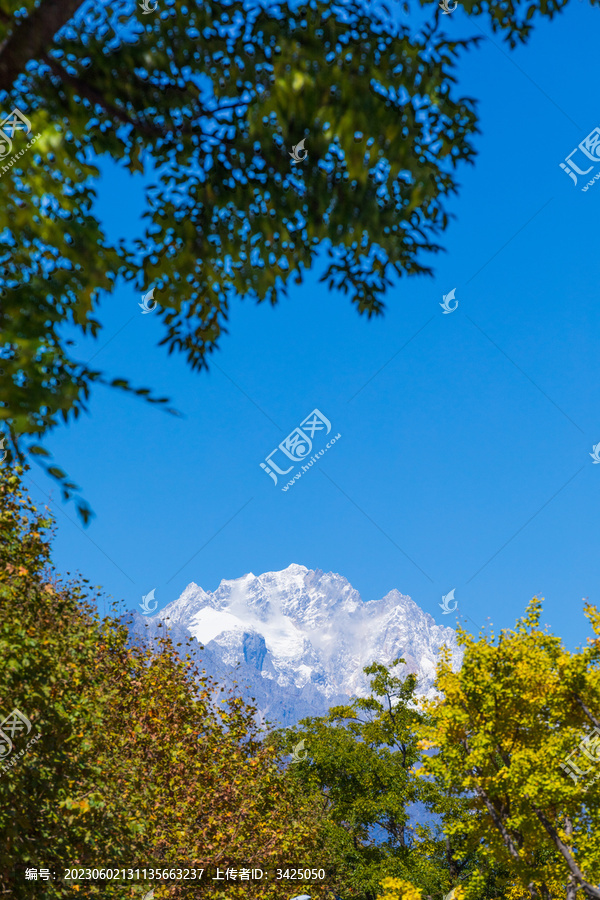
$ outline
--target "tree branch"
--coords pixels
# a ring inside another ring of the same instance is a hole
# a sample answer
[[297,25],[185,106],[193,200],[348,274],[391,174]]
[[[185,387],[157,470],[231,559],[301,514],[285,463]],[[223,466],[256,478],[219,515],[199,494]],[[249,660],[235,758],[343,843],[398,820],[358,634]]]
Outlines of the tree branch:
[[513,858],[519,861],[519,854],[510,835],[503,822],[486,793],[480,785],[475,782],[474,787],[487,809],[496,827],[500,833],[506,847]]
[[43,0],[31,15],[17,25],[0,45],[0,91],[10,91],[15,80],[19,75],[25,72],[27,63],[40,57],[53,43],[55,35],[72,17],[84,0]]
[[545,815],[534,803],[531,798],[527,797],[532,808],[557,849],[559,850],[566,862],[570,872],[573,877],[584,890],[586,896],[600,900],[600,890],[587,882],[584,878],[582,873],[572,856],[567,846],[563,843],[555,829]]
[[[567,882],[566,900],[576,900],[577,886],[573,875],[569,874]],[[570,838],[573,833],[572,821],[569,816],[565,816],[565,834]]]
[[127,112],[111,103],[98,91],[82,79],[69,73],[61,64],[46,53],[42,53],[40,57],[51,69],[53,73],[62,81],[72,86],[81,96],[86,98],[93,104],[102,107],[108,115],[116,118],[124,124],[131,125],[141,132],[154,137],[164,135],[160,130],[148,126],[144,123],[131,117]]
[[[82,78],[67,71],[59,62],[46,53],[42,53],[39,58],[49,66],[53,74],[63,82],[68,84],[82,97],[86,98],[91,104],[99,106],[110,116],[127,125],[131,125],[138,132],[152,139],[161,138],[166,138],[173,132],[168,129],[161,128],[154,124],[150,124],[133,116],[123,108],[117,106],[108,100],[104,94],[99,91]],[[197,125],[188,129],[181,129],[178,133],[194,133],[207,138],[211,138],[215,136],[205,133]]]
[[574,693],[575,700],[580,707],[584,713],[596,728],[600,729],[600,721],[596,717],[587,707],[577,693]]

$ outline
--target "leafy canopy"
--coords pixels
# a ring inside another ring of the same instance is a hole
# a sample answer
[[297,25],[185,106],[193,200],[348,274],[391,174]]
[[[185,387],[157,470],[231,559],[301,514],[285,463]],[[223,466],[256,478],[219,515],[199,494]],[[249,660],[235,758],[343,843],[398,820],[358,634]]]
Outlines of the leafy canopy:
[[[66,498],[77,490],[39,441],[48,430],[82,412],[95,383],[106,383],[163,405],[168,401],[75,357],[69,336],[78,331],[101,339],[98,303],[122,279],[132,284],[132,314],[138,314],[133,293],[155,286],[167,352],[183,352],[193,369],[205,368],[226,327],[233,295],[275,304],[321,254],[327,258],[322,278],[331,288],[345,291],[362,315],[381,315],[384,295],[394,276],[431,273],[422,255],[439,251],[438,237],[448,224],[448,199],[457,189],[456,166],[474,160],[475,100],[461,96],[455,85],[457,55],[477,40],[449,41],[440,29],[440,10],[434,2],[421,28],[395,25],[385,6],[349,0],[312,0],[292,6],[198,0],[185,4],[161,0],[156,14],[143,15],[135,1],[25,0],[16,7],[0,0],[0,99],[6,112],[17,106],[31,122],[36,143],[24,153],[17,133],[13,149],[19,153],[0,178],[0,414],[13,458],[30,452],[61,484]],[[144,176],[146,228],[111,244],[95,212],[99,167],[103,157]],[[527,38],[533,15],[553,15],[564,1],[465,3],[465,10],[484,15],[511,41]],[[305,137],[309,159],[293,166],[288,152]],[[86,520],[90,510],[80,500],[78,509]]]
[[390,669],[376,662],[363,670],[370,678],[370,696],[353,700],[350,704],[333,707],[325,717],[303,719],[298,727],[279,732],[273,737],[282,752],[291,750],[301,740],[305,741],[306,759],[289,765],[288,775],[309,794],[316,794],[325,804],[324,812],[328,840],[334,852],[336,879],[334,886],[339,896],[375,900],[382,877],[393,876],[423,883],[433,892],[446,879],[441,865],[424,857],[411,824],[410,807],[424,799],[423,786],[414,769],[419,759],[419,725],[421,718],[416,702],[416,677],[410,673],[403,678],[391,671],[405,662],[397,658]]
[[[476,639],[460,630],[460,639],[466,650],[461,671],[452,672],[447,662],[441,664],[436,684],[443,696],[427,705],[430,722],[423,730],[423,773],[468,802],[448,816],[445,824],[450,837],[461,835],[466,846],[477,849],[478,865],[464,881],[467,900],[478,897],[485,873],[491,865],[504,871],[504,895],[512,898],[565,896],[570,900],[576,895],[597,900],[600,896],[600,844],[597,837],[600,824],[600,670],[600,613],[589,604],[584,607],[594,633],[587,646],[570,653],[559,638],[540,628],[541,601],[535,598],[513,631],[502,631],[496,644],[493,633]],[[570,755],[579,770],[590,773],[585,777],[570,777],[563,767]]]

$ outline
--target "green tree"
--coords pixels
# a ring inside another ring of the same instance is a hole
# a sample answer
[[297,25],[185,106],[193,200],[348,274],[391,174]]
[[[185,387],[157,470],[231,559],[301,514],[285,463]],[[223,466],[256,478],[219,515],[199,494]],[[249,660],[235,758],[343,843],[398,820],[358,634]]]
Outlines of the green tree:
[[[184,5],[169,2],[153,15],[145,15],[130,0],[96,5],[25,0],[25,10],[0,20],[0,74],[5,102],[24,111],[39,139],[0,179],[0,266],[5,291],[0,310],[5,376],[0,387],[0,410],[15,454],[22,436],[40,436],[59,421],[83,410],[92,384],[108,381],[101,371],[74,360],[62,326],[68,323],[95,337],[101,333],[96,311],[101,293],[112,291],[119,275],[141,291],[154,284],[168,352],[183,351],[193,369],[202,369],[225,329],[232,294],[274,304],[324,249],[329,260],[322,279],[349,294],[361,314],[379,315],[392,275],[430,272],[419,256],[439,249],[434,238],[447,226],[446,198],[456,190],[454,167],[473,156],[474,102],[457,94],[452,73],[457,55],[467,42],[447,41],[431,23],[415,35],[376,10],[365,12],[358,2],[311,1],[293,11],[275,4],[266,9],[204,0]],[[94,214],[98,162],[105,154],[128,169],[156,176],[146,188],[146,230],[134,239],[111,246]],[[309,157],[304,164],[292,165],[289,150],[307,137]],[[112,379],[114,387],[133,391],[126,378]],[[68,495],[75,487],[54,468]]]
[[[167,352],[183,352],[193,369],[203,369],[226,328],[232,295],[275,304],[320,256],[327,256],[323,281],[348,294],[360,313],[369,316],[383,313],[385,292],[395,276],[431,273],[423,253],[435,253],[449,218],[448,199],[457,189],[456,166],[474,160],[475,100],[460,95],[456,87],[456,58],[478,39],[450,41],[441,33],[439,4],[426,0],[431,15],[419,30],[396,26],[383,7],[346,0],[309,0],[291,9],[285,5],[249,6],[238,0],[196,0],[186,5],[160,0],[156,13],[144,15],[133,0],[86,3],[81,0],[25,0],[17,6],[0,0],[0,100],[7,112],[17,106],[31,122],[36,143],[26,151],[23,134],[13,135],[17,159],[0,161],[0,365],[0,414],[13,458],[30,452],[61,484],[65,498],[77,489],[40,443],[46,431],[84,411],[92,386],[101,382],[165,405],[167,400],[74,358],[65,325],[99,338],[98,302],[123,277],[139,292],[155,285]],[[94,212],[99,163],[103,157],[156,179],[146,186],[146,230],[133,238],[110,244]],[[536,16],[553,16],[567,1],[462,0],[467,12],[483,16],[512,43],[526,39]],[[289,149],[306,137],[308,160],[294,167]],[[82,517],[90,515],[86,503],[78,502]]]
[[[425,799],[424,785],[414,769],[419,760],[419,726],[421,719],[415,696],[416,677],[410,673],[403,679],[380,664],[374,663],[363,670],[370,676],[371,696],[353,700],[349,705],[333,707],[325,717],[304,719],[297,728],[278,732],[274,738],[281,749],[289,751],[302,739],[305,743],[306,759],[288,766],[289,777],[303,785],[308,793],[317,793],[325,800],[326,834],[337,862],[337,891],[340,895],[375,900],[382,877],[392,876],[418,883],[430,893],[439,894],[440,885],[446,882],[441,851],[424,854],[421,846],[431,831],[424,826],[416,836],[410,824],[410,806]],[[393,662],[392,669],[405,661],[399,658]]]
[[479,897],[491,869],[503,877],[496,880],[497,895],[511,899],[585,896],[597,900],[600,896],[600,844],[597,838],[600,821],[600,614],[589,604],[585,609],[595,636],[571,654],[558,638],[539,628],[541,601],[535,598],[513,631],[502,631],[496,644],[493,633],[476,638],[458,631],[466,652],[460,672],[452,672],[447,660],[441,664],[436,683],[442,697],[430,702],[422,747],[430,752],[423,757],[423,771],[448,791],[463,797],[467,804],[450,814],[445,825],[450,836],[457,836],[476,852],[478,862],[462,883],[467,898]]

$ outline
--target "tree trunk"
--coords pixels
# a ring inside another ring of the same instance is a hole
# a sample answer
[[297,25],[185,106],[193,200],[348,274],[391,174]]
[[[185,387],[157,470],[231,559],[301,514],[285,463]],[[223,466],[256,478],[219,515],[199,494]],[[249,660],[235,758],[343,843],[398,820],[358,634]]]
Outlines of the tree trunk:
[[[577,889],[574,877],[570,872],[567,879],[566,900],[575,900]],[[567,816],[565,819],[565,833],[567,837],[571,837],[573,830],[571,818]]]
[[41,4],[35,9],[31,15],[15,26],[0,46],[0,90],[10,91],[16,78],[26,70],[27,63],[38,58],[51,47],[56,33],[67,23],[82,4],[84,0],[42,0]]

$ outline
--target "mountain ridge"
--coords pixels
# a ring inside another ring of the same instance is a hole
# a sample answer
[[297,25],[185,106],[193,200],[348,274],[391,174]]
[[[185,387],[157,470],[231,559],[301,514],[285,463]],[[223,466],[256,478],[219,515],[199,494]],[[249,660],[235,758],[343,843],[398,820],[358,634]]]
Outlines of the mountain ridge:
[[365,601],[344,576],[292,563],[283,570],[222,580],[212,593],[192,581],[176,599],[152,617],[143,617],[136,613],[134,631],[154,635],[161,623],[181,634],[191,635],[198,643],[198,657],[207,671],[217,677],[216,668],[231,675],[255,696],[262,717],[275,716],[280,724],[292,724],[305,715],[321,715],[332,705],[368,693],[369,682],[362,669],[374,661],[389,665],[395,658],[404,657],[403,673],[414,672],[418,678],[418,693],[433,697],[436,663],[443,645],[449,647],[453,669],[463,660],[454,629],[438,624],[408,596],[393,588],[382,599]]

